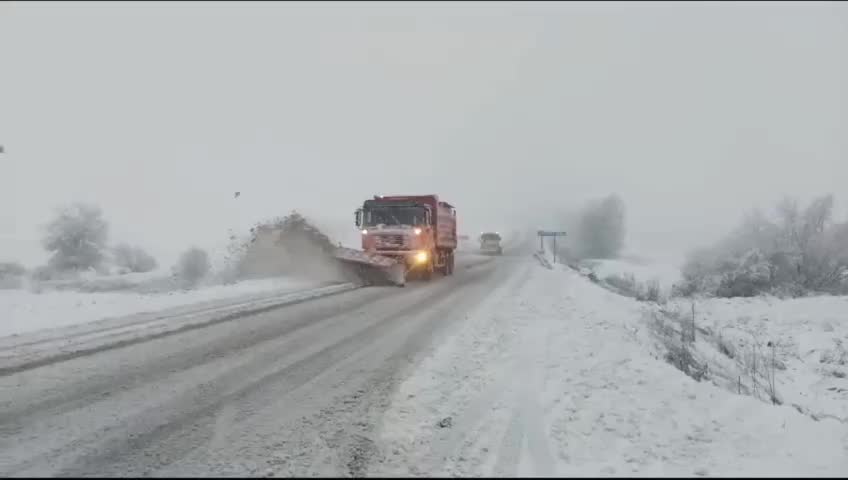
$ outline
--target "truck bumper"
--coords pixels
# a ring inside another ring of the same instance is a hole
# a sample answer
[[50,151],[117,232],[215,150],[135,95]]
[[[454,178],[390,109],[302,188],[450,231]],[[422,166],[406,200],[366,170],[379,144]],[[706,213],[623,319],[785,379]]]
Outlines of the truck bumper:
[[381,251],[383,250],[374,252],[380,255],[396,259],[400,263],[405,264],[407,270],[418,270],[424,268],[428,265],[430,259],[430,255],[428,252],[419,250],[387,251]]

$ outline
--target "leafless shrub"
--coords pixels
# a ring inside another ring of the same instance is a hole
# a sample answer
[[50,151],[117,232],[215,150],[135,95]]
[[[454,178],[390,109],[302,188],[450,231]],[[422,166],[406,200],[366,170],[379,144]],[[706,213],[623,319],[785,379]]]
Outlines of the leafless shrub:
[[628,273],[621,275],[610,275],[604,278],[604,283],[611,288],[617,293],[642,301],[649,302],[662,303],[665,299],[663,298],[661,288],[658,280],[653,280],[643,283],[638,282],[633,274]]
[[115,264],[120,267],[124,268],[130,272],[142,273],[154,270],[158,266],[155,258],[139,247],[135,247],[125,243],[121,243],[113,248],[113,256]]
[[659,283],[657,280],[651,280],[645,283],[645,287],[639,289],[642,293],[641,298],[637,297],[638,299],[643,301],[660,302],[661,300],[661,291]]
[[664,360],[682,372],[699,382],[709,378],[709,369],[707,363],[698,360],[693,353],[693,350],[683,334],[686,321],[674,310],[656,310],[653,314],[653,318],[650,324],[654,334],[665,352],[663,356]]
[[609,275],[604,278],[604,282],[618,290],[622,294],[630,297],[635,298],[639,295],[639,290],[638,285],[633,274],[628,273],[621,275]]
[[848,364],[848,351],[845,347],[842,340],[838,338],[833,338],[834,347],[825,350],[820,353],[820,363],[824,364],[844,366]]
[[717,342],[717,346],[720,352],[726,356],[731,359],[735,359],[737,355],[736,351],[736,347],[727,339],[719,335]]
[[668,349],[664,357],[667,362],[671,364],[684,373],[699,382],[707,378],[708,369],[706,364],[699,363],[693,356],[690,348],[684,343],[674,343],[668,346]]

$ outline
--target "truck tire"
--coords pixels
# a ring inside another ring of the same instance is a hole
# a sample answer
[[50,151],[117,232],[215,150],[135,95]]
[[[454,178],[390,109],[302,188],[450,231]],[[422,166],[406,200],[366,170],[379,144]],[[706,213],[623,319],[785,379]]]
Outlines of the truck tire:
[[434,272],[434,262],[431,256],[426,268],[421,271],[421,276],[422,280],[426,281],[430,281]]
[[450,252],[448,255],[447,262],[447,267],[448,275],[453,275],[454,271],[455,264],[454,259],[454,252]]
[[443,250],[439,250],[439,262],[442,266],[435,269],[444,276],[448,276],[448,254]]

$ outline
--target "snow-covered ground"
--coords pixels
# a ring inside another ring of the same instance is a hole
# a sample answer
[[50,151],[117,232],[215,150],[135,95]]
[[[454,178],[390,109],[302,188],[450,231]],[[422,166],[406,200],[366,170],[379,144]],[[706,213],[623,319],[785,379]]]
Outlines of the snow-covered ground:
[[646,258],[644,259],[591,259],[582,261],[581,265],[592,269],[600,280],[612,276],[621,276],[632,274],[637,282],[642,283],[657,281],[663,291],[668,292],[674,284],[680,281],[680,264],[665,262]]
[[[694,301],[696,326],[699,331],[694,348],[697,358],[709,365],[715,375],[724,377],[729,387],[769,401],[769,377],[773,372],[776,395],[780,401],[788,405],[796,405],[802,410],[818,418],[831,417],[839,418],[848,425],[848,297],[822,296],[794,299],[785,299],[764,296],[755,298],[709,299],[701,298]],[[633,274],[638,283],[658,278],[665,294],[680,277],[677,265],[649,260],[622,259],[591,261],[587,263],[601,280],[609,275]],[[661,310],[672,313],[671,317],[691,319],[692,299],[672,299]]]
[[[87,323],[109,318],[117,318],[149,312],[157,312],[179,307],[214,303],[219,306],[238,301],[256,300],[289,292],[316,288],[327,283],[309,280],[282,277],[250,280],[244,280],[233,284],[204,286],[191,290],[175,290],[173,285],[159,285],[170,279],[159,271],[142,274],[130,274],[118,276],[94,276],[62,281],[42,282],[38,290],[14,289],[0,290],[0,315],[4,320],[0,325],[0,337]],[[457,258],[457,268],[471,267],[493,260],[491,256],[462,253]]]
[[162,269],[158,269],[150,272],[103,275],[99,275],[92,272],[87,272],[76,275],[74,278],[25,282],[30,289],[39,291],[50,290],[73,290],[83,292],[103,292],[133,290],[147,290],[154,291],[163,287],[172,287],[174,283],[170,273]]
[[737,395],[706,381],[699,383],[662,360],[654,345],[654,336],[643,315],[644,305],[601,288],[567,268],[550,270],[529,261],[525,270],[498,289],[451,335],[447,337],[399,387],[384,418],[379,436],[386,446],[387,458],[373,474],[401,475],[588,476],[755,476],[843,476],[848,474],[848,427],[827,417],[817,422],[788,405],[773,406],[746,395]]
[[[848,297],[819,296],[784,300],[772,297],[695,300],[695,323],[701,331],[696,345],[701,356],[732,381],[737,379],[745,390],[750,390],[755,378],[767,387],[769,377],[773,373],[777,398],[787,405],[795,405],[818,418],[832,417],[841,419],[848,426]],[[674,299],[667,308],[691,315],[692,300]],[[762,385],[756,385],[760,391],[751,393],[765,398]],[[752,355],[756,355],[759,365],[755,364]]]
[[133,292],[112,292],[92,293],[75,291],[45,290],[40,293],[24,290],[0,290],[0,337],[10,335],[91,322],[112,317],[119,317],[218,300],[237,300],[246,296],[262,294],[274,294],[316,287],[316,282],[287,278],[271,278],[242,281],[234,284],[202,287],[194,290],[179,290],[166,293],[144,294]]

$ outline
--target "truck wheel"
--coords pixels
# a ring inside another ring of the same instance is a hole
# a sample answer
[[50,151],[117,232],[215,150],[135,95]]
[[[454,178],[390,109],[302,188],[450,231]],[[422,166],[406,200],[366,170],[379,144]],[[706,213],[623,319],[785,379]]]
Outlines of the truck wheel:
[[435,271],[443,275],[447,275],[447,258],[445,253],[441,251],[437,254],[438,262],[442,266],[434,267],[434,271]]
[[454,253],[452,252],[448,254],[447,263],[448,276],[449,275],[453,275],[454,271],[455,264],[454,259]]
[[434,270],[434,263],[431,256],[431,258],[429,262],[428,261],[427,267],[422,270],[421,273],[421,278],[425,281],[431,281]]

